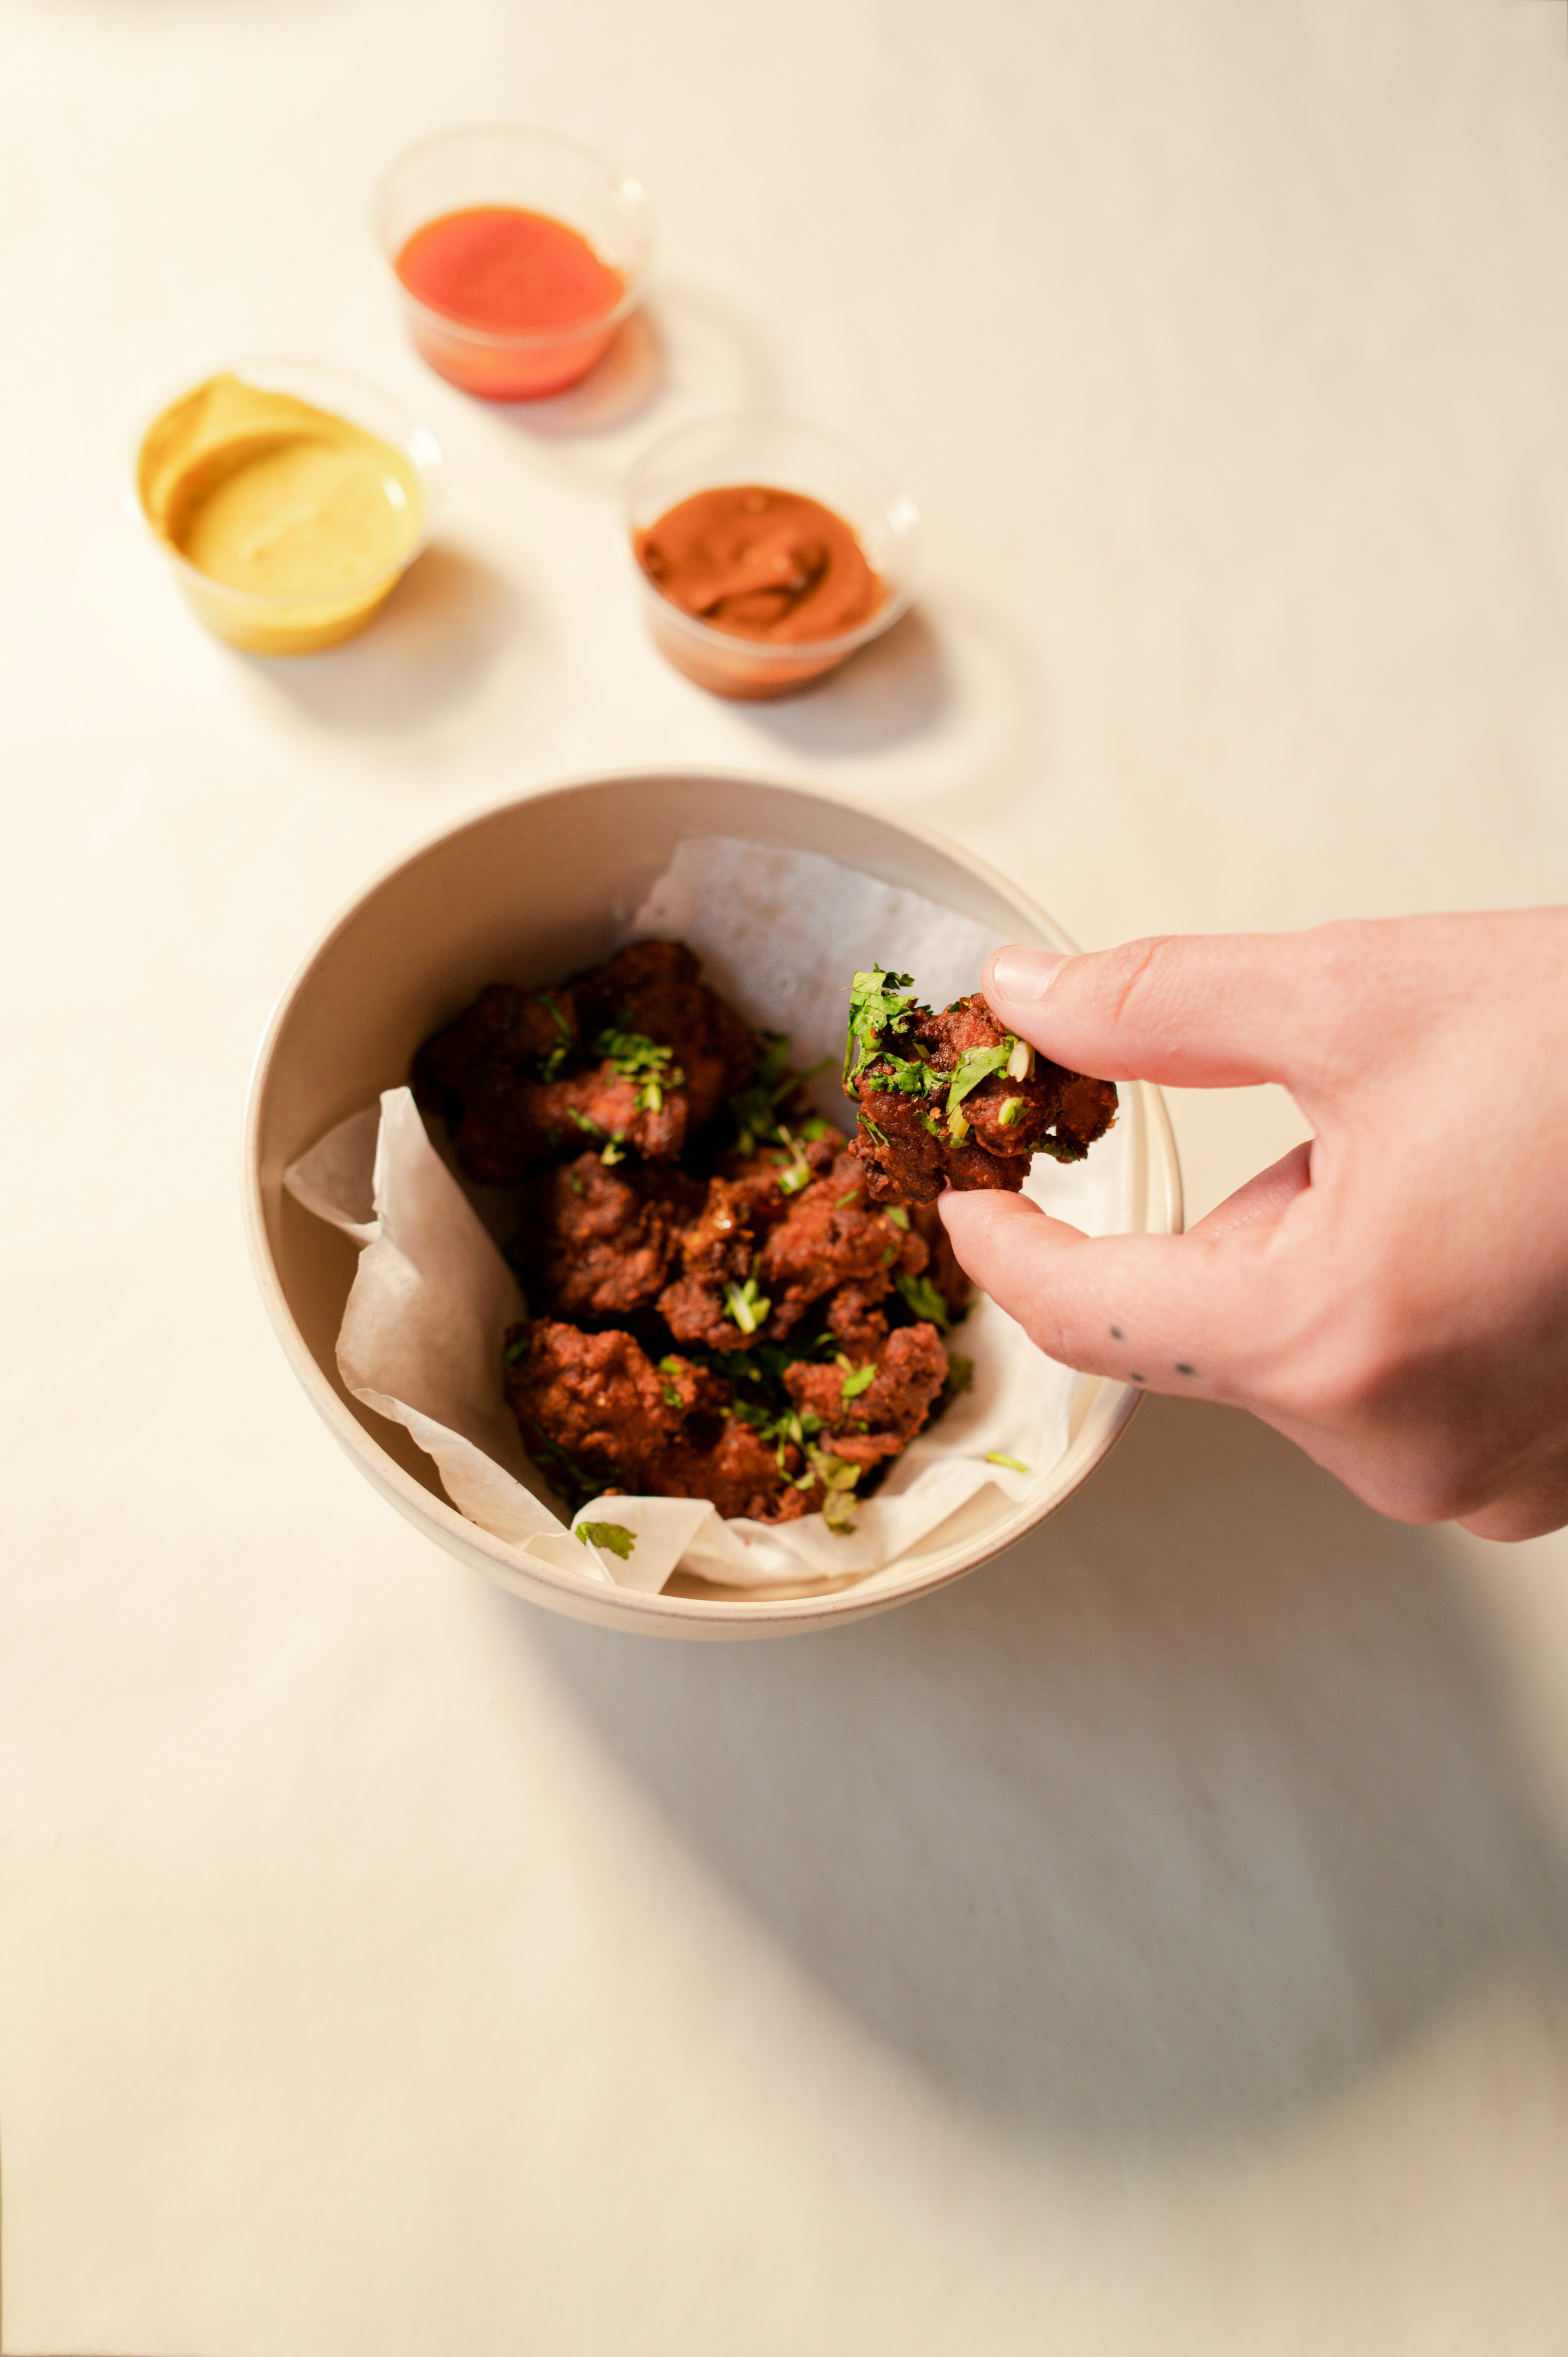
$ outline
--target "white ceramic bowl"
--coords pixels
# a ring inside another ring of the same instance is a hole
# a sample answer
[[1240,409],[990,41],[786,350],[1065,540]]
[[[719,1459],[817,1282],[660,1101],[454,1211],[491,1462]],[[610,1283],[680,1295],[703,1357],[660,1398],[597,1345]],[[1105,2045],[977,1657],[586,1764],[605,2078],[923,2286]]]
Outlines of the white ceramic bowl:
[[[987,1489],[911,1553],[836,1591],[738,1598],[684,1580],[659,1596],[609,1589],[541,1567],[520,1572],[499,1544],[446,1502],[431,1463],[403,1432],[350,1397],[338,1375],[334,1348],[357,1259],[357,1247],[285,1193],[283,1170],[336,1124],[404,1081],[417,1043],[490,979],[547,980],[601,957],[683,837],[723,834],[821,854],[937,901],[1012,939],[1071,950],[1060,930],[1004,877],[931,833],[825,789],[685,770],[593,777],[525,794],[445,829],[365,886],[327,931],[285,990],[257,1055],[247,1113],[244,1149],[247,1234],[262,1294],[290,1364],[335,1437],[381,1495],[449,1553],[517,1593],[575,1618],[646,1633],[712,1639],[785,1634],[848,1622],[940,1587],[997,1554],[1058,1507],[1103,1458],[1130,1418],[1139,1394],[1107,1379],[1085,1379],[1079,1391],[1069,1449],[1049,1481],[1017,1506]],[[1165,1234],[1181,1226],[1181,1180],[1168,1123],[1157,1090],[1124,1084],[1119,1125],[1131,1162],[1133,1227]]]

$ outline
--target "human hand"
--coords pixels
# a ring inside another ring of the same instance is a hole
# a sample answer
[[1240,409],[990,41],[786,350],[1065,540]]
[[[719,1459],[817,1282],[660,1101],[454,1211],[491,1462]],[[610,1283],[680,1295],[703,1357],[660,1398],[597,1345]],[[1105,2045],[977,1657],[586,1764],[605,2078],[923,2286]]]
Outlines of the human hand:
[[1316,1135],[1179,1237],[1086,1237],[1016,1194],[943,1192],[940,1211],[963,1267],[1058,1361],[1157,1390],[1243,1406],[1287,1436],[1380,1512],[1412,1523],[1455,1518],[1487,1538],[1525,1538],[1568,1523],[1568,909],[1344,923],[1286,936],[1167,937],[1063,960],[1038,949],[1004,948],[987,964],[984,994],[1001,1021],[1059,1063],[1102,1077],[1211,1088],[1283,1082]]

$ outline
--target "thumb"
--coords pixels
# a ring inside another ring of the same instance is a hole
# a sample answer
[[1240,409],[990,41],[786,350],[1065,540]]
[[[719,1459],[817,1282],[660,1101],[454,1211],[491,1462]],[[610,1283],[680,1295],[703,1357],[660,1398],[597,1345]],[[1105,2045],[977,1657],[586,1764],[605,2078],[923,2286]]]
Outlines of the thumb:
[[1045,1214],[1027,1197],[1000,1190],[948,1190],[937,1200],[955,1253],[969,1276],[1020,1325],[1047,1356],[1075,1369],[1156,1390],[1230,1402],[1246,1398],[1250,1339],[1269,1333],[1266,1225],[1239,1227],[1219,1237],[1133,1234],[1090,1237]]
[[1276,1081],[1310,1095],[1322,1088],[1327,1056],[1348,994],[1357,992],[1357,935],[1364,929],[1345,924],[1296,934],[1163,937],[1134,942],[1104,952],[1069,956],[1026,945],[998,949],[986,966],[982,987],[993,1012],[1007,1028],[1070,1070],[1110,1080],[1144,1079],[1181,1086],[1226,1087]]

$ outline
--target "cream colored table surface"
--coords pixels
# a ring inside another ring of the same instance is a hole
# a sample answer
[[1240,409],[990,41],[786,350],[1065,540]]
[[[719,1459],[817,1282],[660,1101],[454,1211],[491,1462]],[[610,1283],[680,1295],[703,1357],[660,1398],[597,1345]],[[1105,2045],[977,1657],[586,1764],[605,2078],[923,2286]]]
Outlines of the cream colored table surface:
[[[263,1321],[241,1248],[236,1161],[247,1065],[276,989],[339,899],[418,835],[503,791],[591,768],[692,760],[836,781],[946,830],[1020,877],[1080,939],[1568,897],[1568,29],[1550,0],[799,0],[787,10],[626,0],[14,0],[0,16],[7,526],[5,554],[5,1562],[0,1583],[0,2069],[5,2349],[239,2357],[1039,2351],[1192,2357],[1568,2351],[1568,1542],[1507,1549],[1382,1523],[1239,1415],[1152,1403],[1112,1462],[1028,1544],[935,1600],[838,1636],[749,1648],[662,1647],[550,1620],[463,1574],[382,1507],[318,1428]],[[117,504],[124,440],[149,399],[216,363],[280,349],[338,360],[413,400],[446,446],[454,490],[441,541],[363,643],[290,668],[227,653],[186,617]],[[875,447],[918,492],[929,523],[929,586],[916,618],[824,694],[773,711],[721,707],[664,669],[640,636],[617,521],[625,465],[668,422],[741,404],[783,404]],[[531,416],[469,405],[408,355],[367,251],[367,192],[384,157],[448,123],[499,116],[559,125],[616,154],[647,181],[661,231],[652,337],[588,397]],[[1176,1105],[1197,1209],[1297,1134],[1289,1103],[1268,1096]]]

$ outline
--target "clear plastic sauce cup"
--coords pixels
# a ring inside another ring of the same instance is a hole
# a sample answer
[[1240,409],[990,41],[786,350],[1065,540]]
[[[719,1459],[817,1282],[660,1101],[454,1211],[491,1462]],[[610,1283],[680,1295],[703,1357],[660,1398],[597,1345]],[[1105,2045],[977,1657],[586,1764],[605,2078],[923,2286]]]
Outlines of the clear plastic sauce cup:
[[[919,518],[913,500],[850,446],[812,427],[783,420],[742,416],[690,425],[654,445],[634,467],[627,489],[627,522],[649,630],[657,647],[680,672],[709,691],[736,699],[758,700],[788,694],[828,673],[892,626],[908,608],[914,595],[919,554]],[[646,537],[661,520],[695,494],[744,485],[805,494],[848,524],[885,592],[879,605],[854,628],[817,639],[772,639],[718,627],[666,596],[641,562]]]
[[[649,205],[640,186],[607,159],[566,138],[520,127],[481,126],[445,133],[409,151],[388,169],[375,195],[374,227],[379,249],[393,275],[409,335],[424,360],[446,380],[477,397],[500,402],[542,398],[564,391],[592,370],[641,300],[651,243]],[[564,317],[559,298],[563,263],[581,292],[580,308]],[[539,301],[537,325],[528,322],[531,294]],[[522,250],[508,255],[509,226]]]

